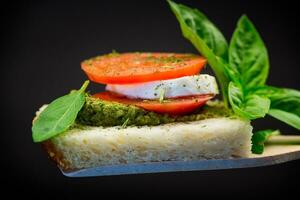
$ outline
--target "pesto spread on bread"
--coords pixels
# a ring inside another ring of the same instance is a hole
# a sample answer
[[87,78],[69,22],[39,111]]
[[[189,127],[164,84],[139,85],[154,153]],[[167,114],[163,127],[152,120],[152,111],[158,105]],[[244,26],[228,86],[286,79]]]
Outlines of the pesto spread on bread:
[[126,125],[134,125],[138,126],[147,125],[156,125],[174,122],[178,122],[193,121],[211,118],[223,117],[227,117],[234,116],[232,110],[225,107],[223,103],[216,101],[207,103],[204,107],[198,109],[192,113],[185,115],[177,115],[161,114],[145,110],[136,106],[123,104],[115,102],[101,100],[87,95],[85,103],[78,115],[76,120],[77,124],[93,126],[111,126],[124,125],[126,122]]

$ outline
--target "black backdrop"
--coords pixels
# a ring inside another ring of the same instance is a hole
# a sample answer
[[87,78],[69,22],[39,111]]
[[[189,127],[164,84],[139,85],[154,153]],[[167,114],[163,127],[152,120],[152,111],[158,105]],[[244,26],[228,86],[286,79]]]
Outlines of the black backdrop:
[[[113,195],[133,192],[142,192],[142,198],[162,192],[170,194],[222,194],[239,193],[256,196],[259,191],[268,196],[277,195],[282,193],[295,191],[296,187],[292,182],[299,178],[300,161],[296,161],[269,167],[215,171],[138,175],[72,179],[64,177],[54,165],[49,161],[39,145],[33,143],[31,137],[31,121],[35,112],[42,104],[66,93],[73,88],[78,88],[86,78],[80,67],[80,62],[85,59],[96,55],[110,52],[114,49],[120,52],[133,51],[151,51],[196,52],[192,45],[182,37],[178,24],[165,1],[122,1],[113,0],[109,1],[86,1],[78,2],[36,1],[2,4],[1,11],[1,66],[2,110],[1,114],[3,125],[1,143],[1,150],[4,182],[7,187],[14,190],[12,194],[53,195],[67,198],[73,196],[96,195],[100,196],[109,191],[114,191]],[[265,3],[257,1],[237,1],[196,0],[180,2],[200,9],[213,20],[229,40],[239,15],[246,13],[254,23],[261,34],[269,50],[271,65],[269,84],[300,89],[299,78],[299,33],[296,3]],[[268,117],[254,123],[256,130],[267,128],[279,128],[285,133],[296,133],[296,130]],[[88,88],[93,92],[103,89],[100,85],[93,84]]]

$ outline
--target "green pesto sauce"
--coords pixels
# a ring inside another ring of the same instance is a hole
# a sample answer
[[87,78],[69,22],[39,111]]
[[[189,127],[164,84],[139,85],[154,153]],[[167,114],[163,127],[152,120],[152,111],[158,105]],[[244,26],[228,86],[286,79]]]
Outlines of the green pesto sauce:
[[232,110],[225,108],[222,103],[218,102],[210,102],[205,106],[191,114],[180,116],[173,116],[166,114],[159,114],[154,112],[150,112],[138,107],[119,103],[104,101],[88,96],[87,95],[85,104],[79,113],[77,117],[76,122],[77,126],[85,125],[94,126],[129,126],[156,125],[174,122],[178,122],[193,121],[212,118],[219,117],[235,117]]

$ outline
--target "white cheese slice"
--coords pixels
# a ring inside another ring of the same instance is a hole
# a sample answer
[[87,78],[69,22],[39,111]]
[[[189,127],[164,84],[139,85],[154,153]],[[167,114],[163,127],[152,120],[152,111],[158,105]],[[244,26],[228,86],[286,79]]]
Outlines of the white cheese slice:
[[218,89],[216,81],[214,77],[206,74],[202,74],[200,75],[188,76],[172,79],[156,81],[147,82],[130,84],[109,84],[106,86],[106,90],[124,95],[130,98],[151,99],[159,99],[163,95],[164,98],[172,98],[184,96],[198,95],[207,94],[218,94]]

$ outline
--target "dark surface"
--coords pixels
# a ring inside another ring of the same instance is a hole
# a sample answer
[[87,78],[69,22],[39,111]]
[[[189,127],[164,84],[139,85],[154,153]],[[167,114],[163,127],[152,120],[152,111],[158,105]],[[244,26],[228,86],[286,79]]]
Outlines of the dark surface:
[[[66,93],[71,89],[80,87],[86,77],[80,69],[80,62],[85,59],[96,55],[111,52],[112,48],[120,52],[133,51],[151,51],[196,52],[192,45],[182,37],[178,24],[165,1],[119,1],[67,3],[44,1],[2,4],[1,11],[1,54],[2,110],[1,115],[4,123],[1,144],[2,152],[3,182],[9,188],[15,190],[14,194],[32,193],[32,195],[54,196],[69,198],[73,196],[97,195],[101,197],[105,192],[112,191],[114,195],[121,195],[133,192],[140,192],[142,196],[156,195],[160,192],[171,194],[221,195],[235,193],[254,196],[263,191],[265,197],[284,193],[292,193],[296,188],[295,180],[299,179],[300,160],[276,166],[247,169],[177,173],[138,175],[73,179],[63,177],[59,170],[49,161],[39,145],[33,143],[31,137],[31,121],[36,110],[42,105]],[[253,21],[263,38],[269,50],[271,65],[269,84],[286,87],[299,88],[299,32],[297,16],[299,12],[295,3],[264,3],[256,1],[202,1],[185,1],[186,4],[200,9],[217,24],[228,39],[232,33],[237,20],[241,14],[246,13]],[[286,133],[296,133],[297,131],[280,122],[267,117],[254,123],[255,129],[272,128],[279,128]],[[92,92],[96,92],[104,88],[93,83],[89,88]],[[24,189],[27,185],[32,189]]]

